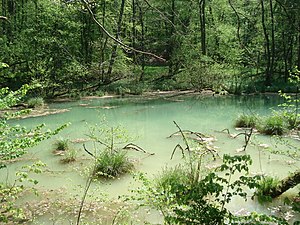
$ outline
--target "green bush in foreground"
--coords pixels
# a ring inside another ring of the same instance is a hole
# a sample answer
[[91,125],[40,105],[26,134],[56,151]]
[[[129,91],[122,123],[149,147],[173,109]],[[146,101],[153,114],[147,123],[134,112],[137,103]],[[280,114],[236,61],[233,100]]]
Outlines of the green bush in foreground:
[[[202,175],[199,179],[195,179],[195,173],[199,172],[200,167],[177,167],[174,169],[165,170],[156,180],[152,181],[149,180],[141,173],[138,178],[143,183],[143,187],[133,191],[137,193],[138,199],[132,199],[141,201],[142,206],[150,206],[160,211],[163,215],[165,224],[213,224],[217,225],[230,224],[288,224],[285,220],[277,217],[260,214],[254,212],[246,216],[234,215],[225,207],[227,203],[231,202],[234,196],[241,197],[246,201],[248,196],[245,188],[253,189],[259,187],[260,176],[253,177],[248,175],[251,162],[250,156],[234,156],[224,155],[223,160],[223,164],[219,167]],[[233,180],[234,174],[239,176]],[[223,175],[218,175],[220,171]]]

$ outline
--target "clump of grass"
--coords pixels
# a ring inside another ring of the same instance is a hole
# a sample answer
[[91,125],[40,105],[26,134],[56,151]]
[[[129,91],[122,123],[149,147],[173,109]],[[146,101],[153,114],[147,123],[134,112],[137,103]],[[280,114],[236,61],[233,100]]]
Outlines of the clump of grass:
[[125,151],[113,151],[113,152],[107,149],[106,149],[98,156],[96,160],[96,164],[94,172],[94,177],[99,177],[114,178],[126,173],[130,172],[134,167],[133,163],[131,162],[127,156],[127,152]]
[[252,128],[256,127],[258,123],[258,120],[257,115],[252,115],[243,114],[239,115],[235,122],[235,127]]
[[54,144],[56,152],[57,151],[66,151],[68,150],[70,146],[69,146],[70,144],[69,139],[60,138],[56,140]]
[[263,125],[260,129],[260,130],[263,134],[270,135],[281,135],[284,133],[285,127],[284,118],[280,115],[272,115],[265,120]]
[[256,190],[255,195],[260,203],[270,202],[272,201],[272,197],[269,195],[270,191],[276,189],[278,186],[280,182],[281,181],[277,178],[272,177],[268,176],[264,177],[263,178],[259,183],[258,187]]
[[61,161],[61,162],[66,163],[70,163],[76,161],[77,155],[77,150],[75,148],[71,148],[66,151],[65,152],[63,160],[62,158]]
[[35,98],[31,98],[27,100],[27,103],[29,108],[40,108],[44,106],[44,99],[41,97],[33,97]]
[[164,193],[174,194],[179,192],[180,191],[190,183],[190,177],[187,173],[187,169],[186,171],[182,166],[175,166],[177,167],[165,169],[155,180],[156,188],[160,191]]

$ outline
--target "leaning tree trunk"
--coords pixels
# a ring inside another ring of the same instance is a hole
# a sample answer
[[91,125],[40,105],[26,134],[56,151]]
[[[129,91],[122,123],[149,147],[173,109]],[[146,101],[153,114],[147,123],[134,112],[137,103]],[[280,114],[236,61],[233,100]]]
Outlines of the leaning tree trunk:
[[279,197],[282,194],[288,190],[292,188],[293,188],[299,184],[300,184],[300,170],[299,170],[294,173],[281,181],[280,184],[275,187],[265,191],[264,193],[263,191],[263,195],[269,196],[273,198]]

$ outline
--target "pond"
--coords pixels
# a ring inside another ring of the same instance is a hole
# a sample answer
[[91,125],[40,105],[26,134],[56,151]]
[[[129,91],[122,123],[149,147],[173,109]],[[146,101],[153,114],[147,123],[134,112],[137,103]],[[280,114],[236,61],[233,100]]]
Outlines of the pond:
[[[226,153],[233,154],[250,154],[253,160],[251,170],[252,174],[259,173],[275,175],[281,178],[287,176],[289,171],[294,171],[300,164],[284,156],[270,154],[258,144],[266,144],[275,148],[284,148],[273,138],[255,134],[246,152],[236,152],[245,144],[242,136],[234,139],[222,130],[227,129],[232,133],[240,133],[233,127],[236,116],[243,113],[256,113],[260,115],[270,114],[272,109],[277,109],[281,100],[278,96],[268,95],[240,96],[211,96],[189,95],[188,96],[162,97],[149,98],[143,97],[109,98],[89,98],[72,102],[54,103],[49,105],[49,109],[69,109],[63,113],[45,116],[17,120],[15,122],[27,127],[31,127],[45,122],[48,128],[53,129],[65,123],[71,123],[68,127],[51,139],[43,142],[29,151],[22,161],[11,164],[7,170],[0,171],[3,178],[13,183],[15,171],[19,170],[23,164],[27,164],[40,160],[47,165],[44,173],[40,175],[31,175],[40,182],[36,187],[41,194],[37,197],[29,194],[21,199],[20,203],[30,205],[31,199],[39,199],[39,204],[47,204],[46,199],[52,198],[61,203],[62,199],[81,199],[88,174],[88,171],[92,164],[92,158],[84,151],[83,144],[80,140],[87,140],[91,127],[102,126],[103,118],[111,128],[120,125],[126,129],[132,138],[131,142],[141,147],[152,155],[131,151],[130,156],[135,162],[135,170],[145,173],[150,177],[154,176],[168,166],[173,166],[182,162],[181,153],[176,151],[174,159],[170,160],[171,153],[176,145],[183,142],[180,137],[166,138],[178,130],[173,121],[177,123],[182,129],[203,133],[216,138],[214,144],[218,149],[219,156]],[[95,199],[116,199],[120,196],[130,193],[130,189],[139,185],[134,180],[131,175],[125,175],[118,179],[93,182],[89,192],[89,197]],[[61,157],[53,154],[55,140],[60,137],[68,139],[72,142],[72,147],[78,150],[77,160],[73,163],[65,164],[60,161]],[[246,203],[242,200],[237,198],[228,206],[233,212],[248,211],[269,212],[267,208],[250,199]],[[34,224],[48,224],[49,220],[54,221],[52,213],[37,213]],[[156,214],[143,215],[144,219],[154,223],[162,223],[162,217]],[[75,220],[63,218],[62,213],[60,219],[56,219],[56,224],[69,224]],[[116,208],[117,203],[106,206],[100,210],[105,214],[112,208]],[[86,148],[92,151],[95,147],[92,141],[86,141]],[[112,224],[108,221],[103,220],[103,224]],[[44,205],[45,210],[49,207]]]

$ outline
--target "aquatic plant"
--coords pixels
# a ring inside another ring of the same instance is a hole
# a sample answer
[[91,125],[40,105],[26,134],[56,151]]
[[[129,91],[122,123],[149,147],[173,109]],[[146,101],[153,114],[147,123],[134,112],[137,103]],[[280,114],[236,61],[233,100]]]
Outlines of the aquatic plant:
[[240,114],[242,115],[239,115],[235,122],[235,127],[252,128],[256,127],[258,122],[258,117],[257,115],[249,114],[251,115],[244,114]]
[[99,177],[114,178],[126,173],[130,172],[134,167],[134,165],[129,159],[127,156],[127,152],[122,150],[118,151],[112,152],[109,150],[105,150],[100,153],[100,154],[96,159],[95,164],[96,162],[95,168],[93,172],[95,177]]
[[41,97],[35,97],[33,98],[29,98],[27,101],[27,103],[29,108],[39,108],[44,106],[44,99]]
[[55,141],[54,146],[56,151],[65,151],[69,149],[70,148],[69,145],[70,142],[69,139],[66,139],[61,137]]
[[268,194],[270,191],[278,186],[280,182],[278,178],[267,176],[263,177],[262,178],[257,187],[254,195],[255,195],[260,203],[270,202],[272,201],[272,197]]
[[261,128],[259,128],[262,133],[268,135],[281,135],[283,134],[285,130],[285,126],[284,119],[281,115],[277,114],[267,117],[263,124]]

